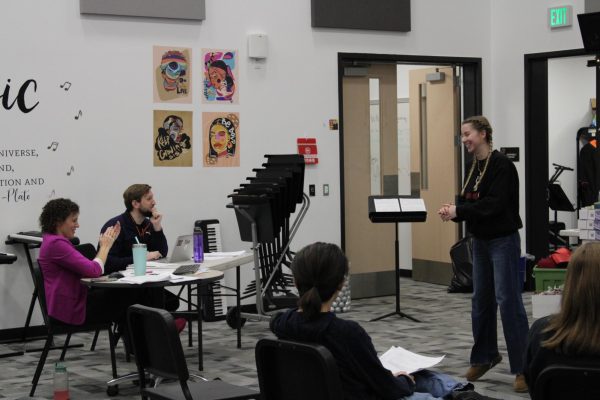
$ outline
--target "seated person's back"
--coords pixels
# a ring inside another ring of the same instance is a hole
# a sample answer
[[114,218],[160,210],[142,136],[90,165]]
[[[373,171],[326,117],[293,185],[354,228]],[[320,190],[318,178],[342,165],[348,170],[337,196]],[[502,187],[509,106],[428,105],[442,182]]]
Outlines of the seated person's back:
[[280,339],[321,344],[331,352],[338,366],[345,399],[367,400],[374,399],[395,399],[412,394],[414,390],[414,383],[407,377],[394,377],[389,370],[384,368],[378,358],[370,337],[358,323],[338,318],[331,312],[322,312],[315,320],[308,321],[296,308],[276,315],[271,322],[271,329]]
[[321,344],[329,350],[336,361],[340,376],[344,400],[439,400],[445,398],[477,400],[484,398],[471,390],[473,385],[459,382],[447,375],[434,371],[424,370],[412,375],[401,372],[393,374],[383,366],[378,357],[369,335],[358,323],[337,318],[330,310],[332,304],[341,289],[348,272],[348,261],[339,246],[323,243],[315,243],[304,248],[296,254],[291,266],[295,284],[300,296],[297,309],[292,309],[274,316],[271,322],[271,329],[280,339]]
[[600,243],[587,243],[578,248],[573,254],[568,265],[560,312],[554,315],[537,320],[530,329],[525,362],[525,376],[532,395],[539,375],[546,367],[555,364],[564,364],[572,366],[600,366]]

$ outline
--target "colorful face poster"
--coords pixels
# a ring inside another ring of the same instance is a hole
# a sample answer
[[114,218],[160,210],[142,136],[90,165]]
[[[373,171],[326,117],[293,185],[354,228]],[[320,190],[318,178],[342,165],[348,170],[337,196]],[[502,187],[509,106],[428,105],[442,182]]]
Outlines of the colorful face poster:
[[222,50],[204,49],[202,52],[202,57],[204,77],[203,86],[203,96],[202,94],[203,103],[223,103],[238,104],[239,91],[237,78],[238,76],[237,61],[237,51],[233,50]]
[[153,158],[155,167],[166,167],[170,166],[183,167],[192,167],[193,163],[192,140],[193,136],[192,131],[192,119],[193,113],[189,111],[154,110]]
[[170,47],[154,46],[153,51],[154,81],[154,102],[187,103],[192,103],[191,82],[191,49]]
[[240,164],[240,134],[239,113],[215,112],[206,112],[202,114],[203,122],[203,135],[204,167],[238,167]]

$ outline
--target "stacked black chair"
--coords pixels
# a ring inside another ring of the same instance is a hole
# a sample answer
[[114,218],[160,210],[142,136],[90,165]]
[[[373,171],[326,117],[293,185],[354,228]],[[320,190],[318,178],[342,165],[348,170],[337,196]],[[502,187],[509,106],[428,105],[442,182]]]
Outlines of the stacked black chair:
[[[246,388],[232,385],[219,380],[207,381],[200,377],[189,373],[180,339],[172,315],[167,311],[140,305],[134,305],[129,307],[127,316],[138,373],[142,399],[150,398],[164,400],[179,399],[225,400],[260,399],[260,393]],[[178,381],[174,383],[163,383],[152,388],[146,388],[146,373],[153,375],[156,380],[169,379]],[[189,382],[190,376],[202,379],[198,382]]]
[[60,334],[67,334],[67,339],[61,355],[61,360],[64,359],[68,343],[68,340],[73,333],[90,332],[104,330],[108,331],[110,350],[111,364],[113,377],[117,378],[117,373],[115,353],[115,346],[116,342],[111,327],[111,323],[101,323],[78,325],[73,325],[62,323],[49,317],[47,312],[45,290],[43,277],[41,269],[36,262],[33,266],[34,282],[38,300],[47,332],[45,345],[40,357],[32,382],[32,386],[29,397],[33,397],[48,354],[52,344],[54,336]]
[[256,361],[259,384],[263,400],[343,400],[343,395],[340,377],[336,362],[329,350],[323,346],[319,345],[272,339],[262,339],[257,342],[255,350]]
[[[255,175],[247,178],[247,182],[241,184],[230,197],[233,203],[227,206],[234,209],[242,241],[252,242],[255,255],[255,279],[245,289],[241,300],[256,296],[256,304],[242,307],[242,319],[266,315],[267,312],[295,305],[297,301],[291,275],[284,273],[282,266],[290,264],[293,254],[290,249],[290,244],[308,210],[310,203],[309,197],[303,193],[305,165],[303,156],[295,154],[289,155],[265,155],[267,161],[259,168],[253,170]],[[238,310],[235,306],[229,310],[227,321],[231,327],[237,327]],[[290,221],[293,214],[296,214],[294,221]]]

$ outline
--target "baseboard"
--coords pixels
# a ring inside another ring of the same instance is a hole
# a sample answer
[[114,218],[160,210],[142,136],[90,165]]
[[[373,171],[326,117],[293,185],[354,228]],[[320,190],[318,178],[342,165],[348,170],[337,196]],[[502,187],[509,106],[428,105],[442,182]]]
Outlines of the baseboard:
[[[12,328],[4,329],[0,330],[0,344],[4,343],[19,342],[23,341],[22,338],[24,327],[18,328]],[[28,327],[27,332],[27,336],[25,341],[34,339],[45,338],[47,333],[47,329],[43,324],[38,326],[32,326]]]
[[[395,295],[395,271],[391,270],[392,271],[385,271],[368,273],[352,274],[350,278],[351,294],[352,299],[357,299],[384,296]],[[400,277],[412,277],[412,271],[408,270],[400,269]]]
[[451,263],[440,262],[428,260],[413,259],[413,278],[415,281],[419,281],[442,285],[449,285],[453,276],[453,272]]

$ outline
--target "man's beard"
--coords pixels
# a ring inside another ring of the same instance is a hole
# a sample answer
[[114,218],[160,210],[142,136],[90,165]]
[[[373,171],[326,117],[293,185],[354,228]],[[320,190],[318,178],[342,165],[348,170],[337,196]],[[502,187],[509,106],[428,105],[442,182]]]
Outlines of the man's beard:
[[145,217],[150,218],[154,215],[153,214],[152,210],[140,210],[140,213]]

